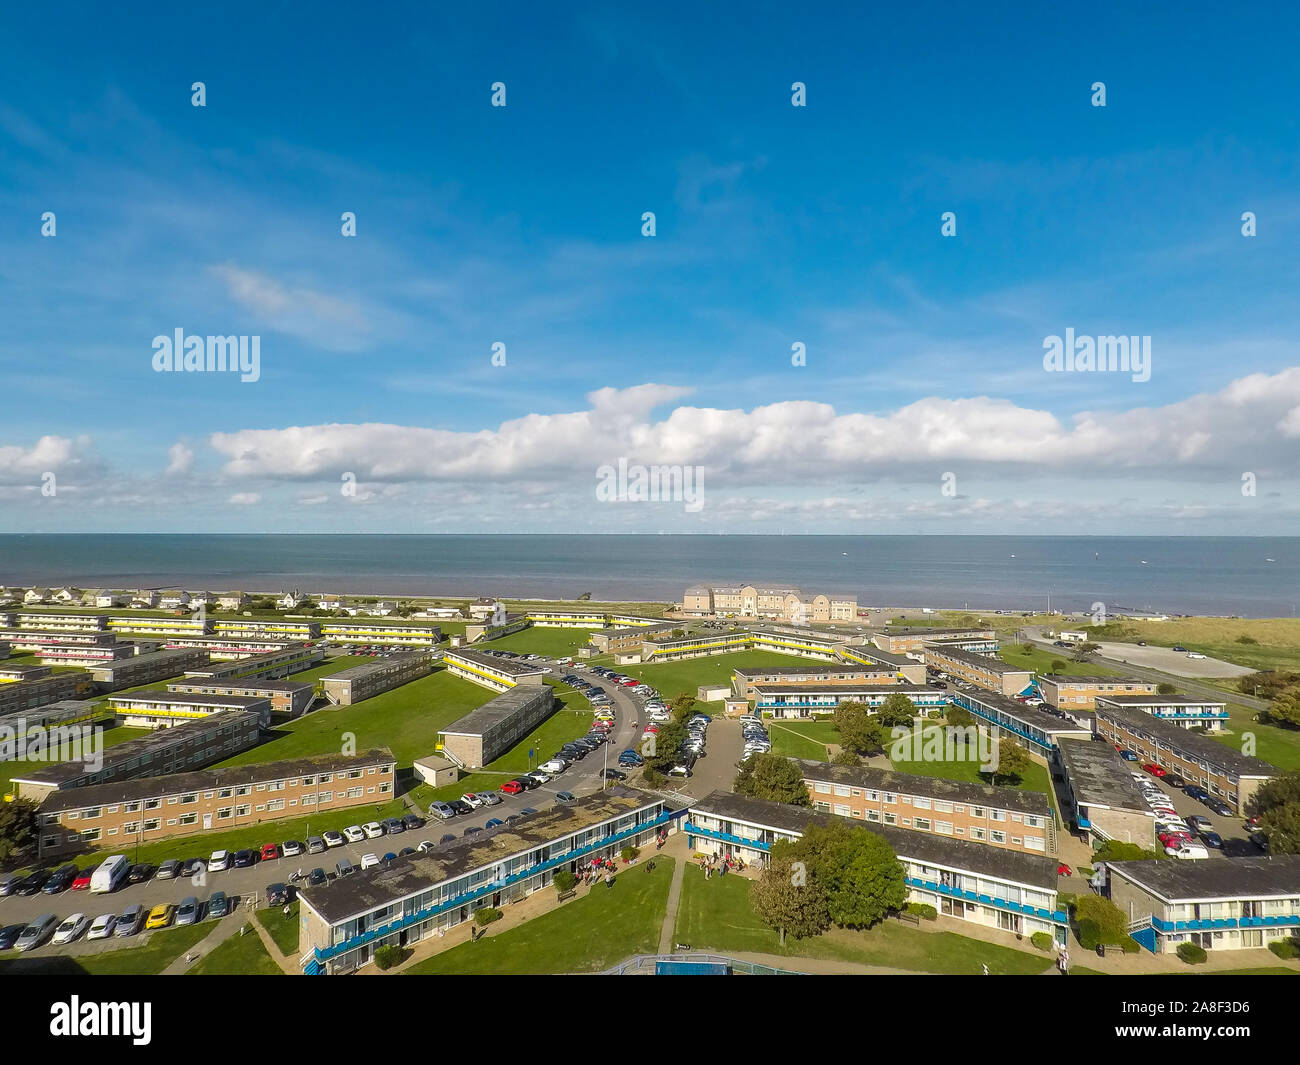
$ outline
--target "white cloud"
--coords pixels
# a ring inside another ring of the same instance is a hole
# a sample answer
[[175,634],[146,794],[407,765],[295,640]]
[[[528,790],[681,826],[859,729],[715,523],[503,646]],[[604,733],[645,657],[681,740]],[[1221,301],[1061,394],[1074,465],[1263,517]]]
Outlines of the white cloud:
[[242,492],[232,494],[228,500],[228,504],[244,506],[257,504],[261,499],[260,493],[254,492]]
[[357,301],[299,286],[291,286],[265,274],[229,264],[210,267],[210,272],[225,284],[228,294],[268,328],[308,340],[320,346],[339,351],[361,350],[370,342],[370,327],[361,306]]
[[189,472],[193,465],[194,451],[182,442],[177,442],[168,449],[169,464],[165,472],[169,475],[176,475]]

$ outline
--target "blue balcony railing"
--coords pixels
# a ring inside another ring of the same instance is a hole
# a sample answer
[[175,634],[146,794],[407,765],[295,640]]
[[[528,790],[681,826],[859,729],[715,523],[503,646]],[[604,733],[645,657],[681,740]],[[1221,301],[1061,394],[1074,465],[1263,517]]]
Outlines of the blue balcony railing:
[[1165,933],[1187,931],[1199,931],[1247,928],[1288,927],[1300,927],[1300,914],[1234,918],[1212,918],[1171,922],[1152,916],[1152,923],[1158,930]]

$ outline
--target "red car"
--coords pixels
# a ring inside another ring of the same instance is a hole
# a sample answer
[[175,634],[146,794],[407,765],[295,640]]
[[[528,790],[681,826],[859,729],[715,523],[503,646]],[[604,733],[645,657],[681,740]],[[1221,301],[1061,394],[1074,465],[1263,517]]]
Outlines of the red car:
[[518,780],[512,780],[507,782],[500,787],[501,792],[512,795],[519,794],[525,790],[525,786],[521,784]]
[[79,873],[70,886],[72,890],[81,890],[88,889],[91,882],[93,871],[92,869],[85,869]]
[[626,686],[630,687],[635,686],[642,682],[635,678],[629,678],[621,682],[622,686]]
[[1167,772],[1163,767],[1152,763],[1146,763],[1141,766],[1142,769],[1157,778],[1166,776]]
[[278,845],[274,843],[268,843],[263,845],[260,851],[260,861],[266,861],[275,860],[280,856]]
[[1057,867],[1057,876],[1068,876],[1072,875],[1072,869],[1067,863],[1059,863]]

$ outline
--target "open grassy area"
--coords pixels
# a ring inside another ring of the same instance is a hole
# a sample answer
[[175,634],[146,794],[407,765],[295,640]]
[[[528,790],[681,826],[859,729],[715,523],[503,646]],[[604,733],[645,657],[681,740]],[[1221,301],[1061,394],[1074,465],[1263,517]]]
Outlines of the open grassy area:
[[[668,700],[684,692],[693,696],[700,685],[730,686],[733,670],[739,667],[766,666],[789,666],[799,664],[800,660],[791,656],[765,651],[742,651],[657,664],[652,662],[619,667],[621,672],[634,676],[653,686]],[[722,702],[699,703],[697,709],[705,713],[721,713]]]
[[241,933],[236,933],[216,946],[208,955],[187,971],[185,975],[269,975],[283,975],[282,971],[267,951],[260,938],[250,925],[244,925]]
[[486,649],[540,654],[549,657],[573,657],[577,655],[578,649],[588,644],[592,630],[584,628],[546,628],[530,627],[521,631],[481,644]]
[[311,668],[290,675],[286,679],[292,682],[311,682],[324,677],[329,676],[353,666],[374,661],[372,657],[357,655],[340,655]]
[[[990,782],[979,773],[980,765],[973,750],[970,759],[958,761],[913,760],[893,757],[892,752],[887,749],[891,763],[896,770],[936,778],[983,784]],[[1048,768],[1034,761],[1018,784],[1010,785],[1022,790],[1035,791],[1045,794],[1050,804],[1055,807]],[[929,733],[932,728],[927,728],[924,733]]]
[[[11,785],[12,777],[22,776],[36,766],[48,764],[52,761],[62,761],[62,758],[33,757],[19,761],[0,762],[0,795],[13,793],[15,789]],[[104,747],[110,747],[149,734],[152,730],[145,728],[120,726],[111,728],[101,729],[99,737]]]
[[769,734],[771,738],[773,753],[791,757],[825,761],[829,760],[827,744],[839,744],[839,732],[832,721],[791,721],[774,719],[768,722]]
[[1223,732],[1211,733],[1210,738],[1237,751],[1242,751],[1245,733],[1253,734],[1255,744],[1254,755],[1282,769],[1291,770],[1300,770],[1300,731],[1284,729],[1255,722],[1253,718],[1255,711],[1228,702],[1229,720]]
[[439,668],[432,674],[353,705],[320,709],[274,728],[268,741],[219,764],[242,765],[342,751],[345,733],[354,736],[356,750],[386,746],[394,752],[399,766],[410,766],[414,759],[435,753],[439,730],[492,698],[495,693]]
[[645,862],[623,869],[610,889],[598,885],[586,895],[564,904],[521,925],[471,943],[465,943],[411,966],[405,973],[462,975],[495,974],[559,974],[603,971],[632,955],[656,951],[674,865],[672,858],[656,857],[654,870],[648,872]]
[[1051,957],[1040,952],[1022,951],[961,936],[951,932],[929,931],[889,920],[865,931],[833,929],[822,935],[802,940],[790,939],[781,947],[777,935],[753,913],[749,900],[751,881],[741,876],[714,877],[706,881],[701,870],[693,864],[686,868],[674,940],[690,944],[694,950],[709,949],[724,952],[757,952],[799,958],[827,958],[918,972],[949,974],[980,974],[985,963],[992,974],[1039,974],[1052,967]]
[[[1085,676],[1112,676],[1121,675],[1121,671],[1109,666],[1087,661],[1083,662],[1075,661],[1067,649],[1059,648],[1051,650],[1031,645],[1027,654],[1021,645],[1014,644],[1003,644],[999,651],[999,656],[1004,662],[1042,674],[1058,672],[1068,675]],[[1063,662],[1065,667],[1053,670],[1053,662]]]
[[300,903],[296,898],[289,906],[289,915],[285,915],[282,907],[276,906],[259,909],[255,914],[257,920],[270,935],[282,953],[291,957],[297,957],[299,942],[299,915]]
[[71,974],[82,972],[92,975],[113,976],[156,975],[207,935],[212,929],[211,923],[202,923],[147,933],[147,942],[144,935],[127,940],[114,940],[122,946],[95,954],[76,956],[24,956],[11,951],[0,954],[0,974]]

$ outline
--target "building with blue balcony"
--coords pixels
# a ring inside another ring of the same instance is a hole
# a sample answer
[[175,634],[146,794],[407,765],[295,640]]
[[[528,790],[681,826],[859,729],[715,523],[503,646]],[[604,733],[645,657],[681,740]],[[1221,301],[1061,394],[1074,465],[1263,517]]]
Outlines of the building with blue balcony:
[[469,920],[483,907],[502,907],[551,885],[557,869],[573,871],[594,859],[614,858],[625,846],[644,846],[674,817],[660,797],[618,785],[524,817],[514,822],[432,848],[426,853],[407,856],[301,892],[300,936],[305,971],[313,974],[352,972],[371,961],[378,946],[413,944]]
[[795,718],[833,714],[841,702],[861,702],[871,709],[879,708],[890,695],[900,694],[909,699],[920,714],[930,709],[942,710],[948,701],[948,692],[927,686],[874,683],[849,683],[828,681],[787,684],[750,684],[750,693],[755,700],[755,712],[779,718]]
[[1185,729],[1200,727],[1207,732],[1220,731],[1229,718],[1225,702],[1187,695],[1099,695],[1095,699],[1095,707],[1107,709],[1125,708],[1138,710]]
[[1090,842],[1096,845],[1112,840],[1135,844],[1150,850],[1156,848],[1155,815],[1136,783],[1129,765],[1109,743],[1070,738],[1060,738],[1052,767],[1053,774],[1062,781],[1061,792],[1065,801],[1065,817],[1078,832],[1087,834]]
[[1155,860],[1105,863],[1105,875],[1110,898],[1129,918],[1130,934],[1145,948],[1158,954],[1175,951],[1180,943],[1191,942],[1209,951],[1261,948],[1272,942],[1300,937],[1300,855],[1193,861]]
[[865,823],[800,807],[716,791],[691,805],[682,828],[693,851],[737,856],[754,865],[767,864],[773,843],[798,840],[810,824],[840,824],[875,833],[887,840],[902,865],[910,901],[934,906],[940,914],[1025,936],[1044,931],[1062,946],[1068,939],[1068,917],[1057,901],[1056,861],[1048,857],[991,847],[984,844],[876,823]]
[[949,701],[966,709],[982,724],[992,725],[1024,743],[1032,753],[1051,756],[1061,737],[1090,739],[1093,731],[1062,713],[1055,713],[1030,706],[1017,700],[989,692],[949,691]]

